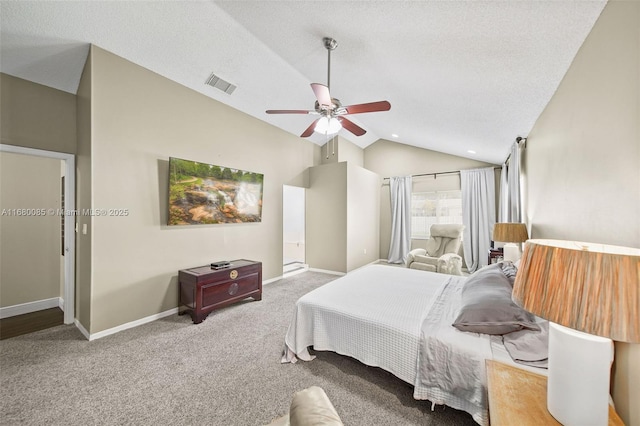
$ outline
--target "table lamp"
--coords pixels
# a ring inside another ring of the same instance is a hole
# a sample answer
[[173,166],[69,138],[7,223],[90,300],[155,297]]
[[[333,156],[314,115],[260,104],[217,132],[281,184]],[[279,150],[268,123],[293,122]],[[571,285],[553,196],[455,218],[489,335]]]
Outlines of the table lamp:
[[608,425],[608,420],[610,377],[613,358],[613,340],[635,343],[640,342],[640,249],[598,244],[568,241],[531,239],[527,241],[514,284],[513,301],[526,310],[549,321],[549,338],[547,407],[551,415],[565,426]]
[[520,259],[522,253],[521,250],[521,243],[526,241],[528,237],[527,229],[525,223],[498,223],[494,225],[493,236],[493,241],[502,242],[506,243],[504,247],[504,260],[508,260],[514,262]]

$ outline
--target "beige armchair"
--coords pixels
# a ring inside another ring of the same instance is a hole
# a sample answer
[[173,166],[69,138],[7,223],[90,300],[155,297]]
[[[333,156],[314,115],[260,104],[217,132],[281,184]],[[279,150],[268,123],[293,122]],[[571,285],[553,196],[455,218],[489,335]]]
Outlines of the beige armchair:
[[406,261],[406,265],[408,268],[448,274],[453,275],[462,275],[462,258],[458,254],[460,248],[462,233],[464,226],[457,224],[433,224],[430,229],[431,238],[427,241],[426,250],[420,248],[412,250],[408,255]]
[[316,386],[312,386],[296,393],[295,393],[291,403],[289,413],[271,422],[268,426],[344,426],[335,408],[322,388]]

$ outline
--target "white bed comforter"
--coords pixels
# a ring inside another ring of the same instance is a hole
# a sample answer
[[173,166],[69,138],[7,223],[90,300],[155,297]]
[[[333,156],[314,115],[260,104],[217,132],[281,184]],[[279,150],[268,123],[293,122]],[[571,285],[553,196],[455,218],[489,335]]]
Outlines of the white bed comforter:
[[426,273],[422,271],[379,265],[371,265],[351,272],[303,296],[296,302],[295,311],[285,338],[286,347],[282,362],[295,362],[297,358],[307,361],[314,359],[307,350],[310,345],[317,350],[328,350],[355,358],[367,365],[383,368],[412,385],[415,378],[421,325],[446,275]]
[[491,345],[489,336],[472,333],[463,333],[451,326],[460,306],[460,291],[465,278],[416,270],[379,265],[371,265],[352,272],[299,298],[285,338],[285,348],[282,362],[296,362],[297,358],[308,361],[313,360],[307,349],[312,345],[315,350],[326,350],[353,357],[367,365],[383,368],[414,387],[414,399],[425,399],[469,412],[479,424],[488,424],[485,390],[486,382],[484,360],[491,359]]

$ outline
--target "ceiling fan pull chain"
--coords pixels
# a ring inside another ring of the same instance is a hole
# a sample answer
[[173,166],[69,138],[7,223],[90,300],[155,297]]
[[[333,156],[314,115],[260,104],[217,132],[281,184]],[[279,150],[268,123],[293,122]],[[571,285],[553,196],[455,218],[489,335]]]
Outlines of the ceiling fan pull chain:
[[325,132],[325,138],[326,144],[325,142],[326,150],[326,158],[328,161],[329,157],[329,141],[328,134],[329,133]]

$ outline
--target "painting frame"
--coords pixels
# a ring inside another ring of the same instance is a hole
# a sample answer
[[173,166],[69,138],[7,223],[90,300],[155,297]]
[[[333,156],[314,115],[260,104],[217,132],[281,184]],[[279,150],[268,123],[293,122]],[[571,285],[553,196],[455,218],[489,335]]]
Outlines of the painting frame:
[[168,226],[185,225],[199,225],[257,223],[262,222],[262,203],[264,184],[264,174],[169,156]]

